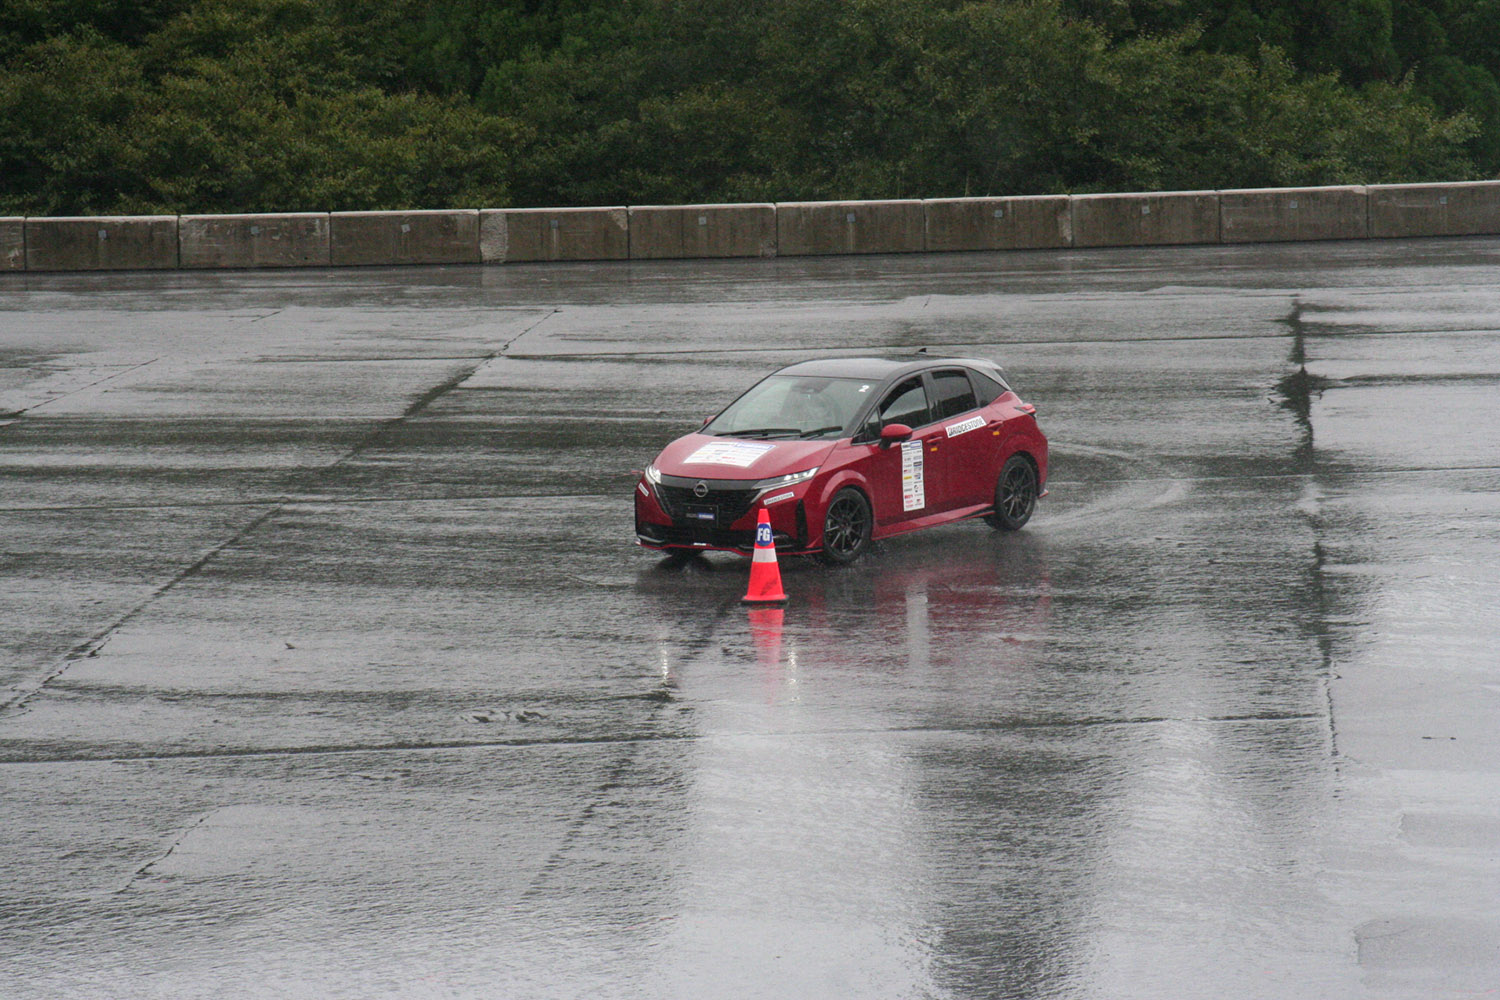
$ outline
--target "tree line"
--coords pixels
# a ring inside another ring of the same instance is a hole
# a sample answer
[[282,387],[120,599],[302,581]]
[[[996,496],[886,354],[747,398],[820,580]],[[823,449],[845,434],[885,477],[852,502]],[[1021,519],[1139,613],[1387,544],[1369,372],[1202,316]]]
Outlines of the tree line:
[[1500,0],[0,0],[0,214],[54,215],[543,206],[1000,195],[1453,180],[1500,175]]

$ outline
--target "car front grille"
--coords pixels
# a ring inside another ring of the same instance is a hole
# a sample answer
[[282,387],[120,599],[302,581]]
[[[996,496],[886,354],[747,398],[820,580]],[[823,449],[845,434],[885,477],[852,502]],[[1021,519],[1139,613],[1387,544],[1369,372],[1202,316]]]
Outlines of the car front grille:
[[[664,482],[657,485],[656,489],[664,510],[677,524],[704,524],[726,530],[749,511],[758,491],[754,489],[733,489],[711,488],[702,496],[697,496],[691,487],[671,485]],[[693,508],[711,512],[715,515],[712,520],[690,517]]]

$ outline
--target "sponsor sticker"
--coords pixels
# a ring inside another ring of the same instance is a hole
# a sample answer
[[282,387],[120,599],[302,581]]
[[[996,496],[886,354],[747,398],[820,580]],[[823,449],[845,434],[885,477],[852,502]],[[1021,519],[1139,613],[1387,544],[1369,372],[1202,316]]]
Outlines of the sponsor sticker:
[[906,441],[901,444],[903,507],[904,511],[922,510],[925,506],[923,446],[921,441]]
[[751,465],[766,452],[772,450],[775,446],[769,443],[759,443],[740,441],[715,441],[701,447],[684,460],[686,464],[709,464],[724,465],[745,468]]
[[945,427],[947,437],[951,438],[973,430],[979,429],[985,426],[985,418],[977,415],[966,420]]
[[770,547],[773,543],[771,526],[767,523],[757,524],[756,541],[756,545],[760,547]]
[[796,495],[794,491],[789,491],[765,498],[762,502],[763,505],[770,505],[780,501],[792,498]]

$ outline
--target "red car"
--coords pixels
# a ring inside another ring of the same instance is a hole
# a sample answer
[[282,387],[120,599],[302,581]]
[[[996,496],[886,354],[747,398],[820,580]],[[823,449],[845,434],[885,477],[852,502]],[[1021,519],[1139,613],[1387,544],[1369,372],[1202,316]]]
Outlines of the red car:
[[669,444],[643,473],[634,495],[638,543],[649,549],[752,551],[759,508],[768,510],[778,552],[821,555],[827,561],[844,564],[857,558],[872,541],[939,524],[981,516],[998,529],[1016,530],[1026,523],[1044,492],[1048,462],[1048,444],[1034,417],[1035,408],[1019,399],[995,364],[981,359],[922,357],[916,360],[849,358],[808,361],[782,368],[758,382],[700,429]]

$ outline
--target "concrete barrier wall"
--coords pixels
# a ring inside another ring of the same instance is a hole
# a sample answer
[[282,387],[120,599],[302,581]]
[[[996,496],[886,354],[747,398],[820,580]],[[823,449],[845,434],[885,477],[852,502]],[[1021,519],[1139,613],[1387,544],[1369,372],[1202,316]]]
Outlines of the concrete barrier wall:
[[1370,236],[1376,238],[1434,236],[1479,235],[1500,233],[1500,181],[1446,184],[1382,185],[1369,187]]
[[179,220],[181,266],[185,268],[239,268],[325,266],[330,264],[329,216],[325,213],[296,213],[283,215],[182,216]]
[[1500,235],[1500,180],[1430,184],[850,202],[250,215],[60,218],[0,218],[0,271],[440,264],[787,256],[1137,246],[1479,235]]
[[1129,194],[1101,194],[1071,197],[1073,246],[1080,247],[1140,246],[1217,243],[1220,239],[1220,201],[1217,191]]
[[484,210],[480,212],[480,252],[483,263],[550,261],[620,260],[629,257],[628,214],[625,207],[604,208]]
[[1230,243],[1360,239],[1369,237],[1368,189],[1361,186],[1221,191],[1221,242]]
[[26,268],[37,271],[81,271],[127,269],[170,269],[178,267],[177,221],[175,216],[146,216],[142,217],[74,217],[28,218],[25,223]]
[[479,211],[364,212],[338,212],[330,214],[330,263],[336,266],[479,263]]
[[926,249],[925,238],[926,221],[923,202],[919,200],[891,201],[777,203],[777,255],[784,256],[921,252]]
[[929,251],[969,251],[1060,248],[1072,245],[1072,226],[1068,195],[1026,197],[938,199],[924,201],[925,219],[925,248]]
[[775,256],[777,251],[776,207],[771,204],[731,204],[726,205],[654,206],[631,206],[628,211],[629,256],[633,259],[677,259]]
[[24,232],[24,218],[16,217],[2,217],[0,221],[0,271],[24,270],[26,266]]

